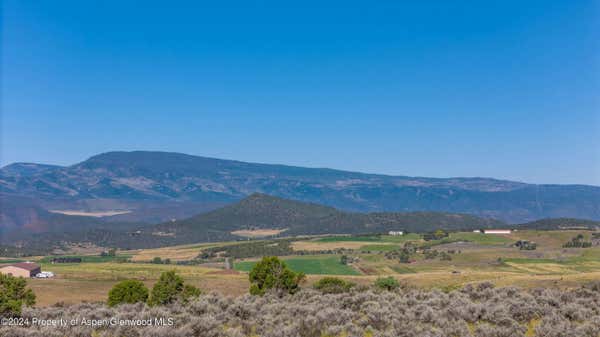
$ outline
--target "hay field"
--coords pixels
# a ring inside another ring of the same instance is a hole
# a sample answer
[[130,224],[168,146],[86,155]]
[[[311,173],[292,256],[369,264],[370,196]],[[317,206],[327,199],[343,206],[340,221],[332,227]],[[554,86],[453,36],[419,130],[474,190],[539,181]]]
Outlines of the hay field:
[[149,262],[155,257],[159,257],[164,260],[168,258],[172,261],[185,261],[190,260],[198,256],[201,252],[203,248],[219,247],[239,243],[237,242],[222,242],[216,243],[211,243],[190,244],[151,249],[145,249],[126,251],[122,251],[123,254],[131,254],[132,256],[131,261],[136,262]]

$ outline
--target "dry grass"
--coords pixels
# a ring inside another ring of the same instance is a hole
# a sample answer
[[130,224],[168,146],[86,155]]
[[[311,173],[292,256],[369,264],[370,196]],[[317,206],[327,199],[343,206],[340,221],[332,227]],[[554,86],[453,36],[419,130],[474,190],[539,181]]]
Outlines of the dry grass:
[[151,261],[155,257],[159,257],[162,259],[170,258],[173,261],[183,261],[192,259],[198,256],[200,252],[200,248],[161,248],[157,249],[147,249],[141,250],[136,253],[132,256],[131,260],[135,262]]
[[126,251],[122,251],[119,253],[132,255],[131,260],[135,262],[149,262],[155,257],[159,257],[163,259],[169,258],[173,261],[184,261],[192,259],[198,256],[201,252],[203,248],[208,248],[218,246],[223,246],[240,243],[233,241],[231,242],[208,243],[194,244],[190,244],[150,249],[143,249]]
[[244,237],[255,238],[266,237],[278,235],[282,233],[288,229],[286,228],[282,229],[267,229],[245,230],[238,230],[231,232],[231,234]]
[[43,269],[53,271],[57,277],[50,279],[28,279],[28,283],[37,295],[37,306],[47,306],[58,302],[77,303],[84,301],[105,301],[109,290],[118,282],[125,279],[135,279],[143,281],[148,287],[152,287],[163,271],[174,270],[188,282],[208,292],[215,291],[228,296],[238,296],[247,292],[249,285],[246,274],[223,273],[221,269],[192,266],[159,265],[131,263],[82,263],[84,264],[43,265]]

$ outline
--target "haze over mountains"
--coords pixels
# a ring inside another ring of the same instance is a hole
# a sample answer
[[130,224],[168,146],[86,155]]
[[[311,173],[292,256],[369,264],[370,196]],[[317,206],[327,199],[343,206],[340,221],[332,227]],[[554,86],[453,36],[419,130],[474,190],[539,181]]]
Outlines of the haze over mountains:
[[[173,219],[181,219],[234,202],[254,193],[263,193],[284,198],[317,203],[348,211],[369,212],[398,211],[435,211],[470,214],[515,223],[553,217],[600,219],[600,187],[584,185],[537,185],[486,178],[432,178],[378,175],[319,168],[307,168],[279,165],[259,164],[194,156],[176,153],[136,151],[132,152],[109,152],[94,156],[80,163],[65,167],[50,165],[18,163],[0,168],[0,190],[2,203],[23,211],[21,205],[38,206],[46,210],[109,211],[130,211],[125,214],[104,218],[103,221],[140,221],[152,223]],[[15,228],[28,224],[20,220],[27,217],[8,216],[4,210],[2,226]]]
[[[13,231],[0,237],[0,244],[14,246],[16,242],[20,252],[46,253],[53,249],[60,249],[66,244],[92,243],[102,247],[137,248],[145,248],[202,242],[213,242],[246,239],[235,231],[264,229],[281,231],[283,236],[326,234],[384,233],[390,230],[425,232],[437,229],[454,230],[466,230],[505,227],[506,223],[496,220],[476,217],[471,215],[436,212],[370,213],[346,212],[327,206],[284,199],[263,194],[255,193],[235,203],[185,219],[156,224],[108,223],[92,218],[90,222],[85,222],[86,217],[51,214],[51,217],[43,217],[45,224],[58,224],[52,231],[40,232],[29,232],[27,227],[21,231]],[[64,217],[69,218],[62,222],[54,222]]]

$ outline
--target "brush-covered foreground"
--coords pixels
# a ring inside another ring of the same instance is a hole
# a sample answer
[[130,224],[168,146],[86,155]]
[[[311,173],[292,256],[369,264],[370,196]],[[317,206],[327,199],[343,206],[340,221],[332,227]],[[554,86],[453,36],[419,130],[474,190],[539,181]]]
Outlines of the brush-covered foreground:
[[314,290],[306,289],[294,295],[279,297],[269,294],[262,297],[247,295],[235,298],[227,297],[214,293],[202,296],[186,305],[180,304],[152,307],[143,304],[127,305],[110,308],[103,304],[85,303],[76,305],[24,309],[22,318],[30,320],[71,319],[105,320],[160,319],[173,319],[172,323],[137,326],[113,325],[93,327],[89,325],[44,326],[0,327],[0,336],[13,337],[61,337],[65,336],[132,337],[144,336],[169,337],[238,337],[247,336],[282,337],[291,336],[314,337],[334,336],[355,337],[399,337],[403,336],[436,337],[460,337],[464,336],[493,337],[541,336],[550,337],[600,337],[600,285],[569,290],[545,289],[495,288],[488,282],[446,293],[436,290],[402,289],[392,292],[358,288],[346,293],[336,294],[323,294]]

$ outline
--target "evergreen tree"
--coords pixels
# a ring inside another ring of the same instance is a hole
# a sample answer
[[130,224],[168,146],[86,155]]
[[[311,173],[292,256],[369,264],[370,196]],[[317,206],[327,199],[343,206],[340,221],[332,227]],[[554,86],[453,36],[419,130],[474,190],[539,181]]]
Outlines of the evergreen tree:
[[36,297],[31,289],[26,288],[26,280],[21,277],[15,277],[11,275],[0,274],[0,317],[13,317],[21,315],[21,309],[23,305],[30,306],[34,306]]
[[280,260],[276,257],[263,257],[263,259],[255,265],[249,274],[249,279],[251,283],[250,292],[253,295],[263,295],[266,291],[271,289],[277,291],[280,295],[286,293],[292,294],[300,290],[299,283],[302,282],[305,276],[303,273],[296,273],[290,270],[283,261]]
[[134,280],[126,280],[120,282],[113,287],[109,292],[108,297],[108,305],[112,307],[113,306],[124,303],[130,303],[145,302],[148,298],[148,290],[146,286],[140,281]]

